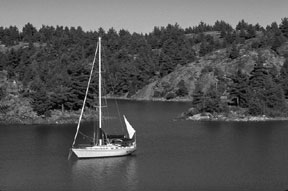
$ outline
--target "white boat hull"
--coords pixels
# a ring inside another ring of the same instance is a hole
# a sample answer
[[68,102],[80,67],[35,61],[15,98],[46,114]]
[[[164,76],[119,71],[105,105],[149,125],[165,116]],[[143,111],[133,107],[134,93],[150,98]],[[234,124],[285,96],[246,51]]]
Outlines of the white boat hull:
[[130,146],[126,146],[126,147],[114,145],[110,144],[112,145],[107,145],[95,146],[79,148],[72,148],[72,150],[78,158],[95,158],[112,157],[123,156],[132,154],[135,150],[136,152],[136,144],[134,144]]

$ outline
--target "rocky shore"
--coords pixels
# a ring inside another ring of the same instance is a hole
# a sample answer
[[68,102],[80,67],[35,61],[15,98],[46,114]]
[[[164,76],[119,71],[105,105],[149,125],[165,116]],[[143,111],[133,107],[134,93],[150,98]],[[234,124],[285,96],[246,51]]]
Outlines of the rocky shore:
[[198,113],[200,114],[195,114],[191,116],[188,116],[184,114],[181,114],[180,118],[187,120],[198,121],[237,121],[241,122],[258,121],[273,121],[288,120],[288,118],[286,117],[268,117],[264,115],[258,116],[239,115],[232,114],[220,114],[202,113]]

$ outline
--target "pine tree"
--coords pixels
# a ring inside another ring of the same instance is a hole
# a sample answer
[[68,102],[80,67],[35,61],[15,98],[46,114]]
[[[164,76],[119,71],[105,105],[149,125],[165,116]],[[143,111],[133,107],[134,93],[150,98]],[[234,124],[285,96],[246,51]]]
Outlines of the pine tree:
[[7,55],[1,52],[0,53],[0,71],[4,69],[5,69],[5,68],[7,65],[8,60]]
[[280,28],[281,31],[284,37],[285,36],[287,39],[288,37],[288,19],[286,16],[283,20],[282,18],[282,21],[279,28]]
[[183,79],[177,84],[177,88],[178,88],[176,92],[176,95],[182,97],[188,95],[188,93],[189,93],[187,88]]
[[204,56],[208,53],[210,52],[209,45],[207,41],[206,40],[202,41],[202,42],[200,46],[199,52],[199,56]]
[[229,55],[229,58],[234,59],[238,58],[240,54],[238,49],[236,45],[237,44],[233,44]]
[[280,74],[280,78],[279,76],[280,82],[280,83],[284,92],[286,99],[288,99],[288,57],[286,57],[286,59],[282,67],[281,66]]
[[286,108],[286,104],[284,94],[282,88],[277,84],[273,81],[272,77],[264,66],[263,63],[259,62],[255,65],[253,72],[252,70],[251,75],[249,79],[249,94],[250,98],[249,103],[249,110],[250,114],[255,115],[263,115],[263,114],[267,115],[272,116],[278,111],[284,111]]
[[254,26],[250,24],[247,29],[247,32],[246,39],[248,39],[256,37],[256,31],[254,27],[252,27]]
[[271,49],[275,51],[276,53],[278,49],[282,44],[282,41],[280,36],[275,36],[271,46]]
[[23,27],[22,32],[22,37],[24,41],[29,42],[35,42],[37,39],[38,32],[37,30],[32,24],[28,23]]
[[173,61],[172,61],[171,57],[163,53],[161,53],[159,60],[159,70],[161,77],[162,77],[172,72],[174,67],[173,65]]
[[47,94],[46,90],[42,87],[37,91],[33,93],[32,94],[31,96],[33,100],[32,104],[33,110],[37,112],[38,115],[41,115],[50,116],[51,103],[50,99]]
[[20,59],[19,52],[14,50],[15,49],[11,49],[8,53],[7,56],[7,60],[6,64],[7,64],[5,68],[8,72],[8,77],[11,77],[16,75],[15,69],[19,66],[20,62]]
[[229,85],[229,93],[231,98],[236,101],[237,106],[244,108],[248,107],[249,94],[248,83],[248,76],[243,73],[239,70],[238,71],[235,75],[231,76],[232,84]]
[[192,103],[193,107],[195,107],[198,112],[203,112],[203,108],[205,108],[205,101],[204,96],[205,96],[203,91],[198,87],[196,85],[196,87],[193,93],[192,98],[193,96]]

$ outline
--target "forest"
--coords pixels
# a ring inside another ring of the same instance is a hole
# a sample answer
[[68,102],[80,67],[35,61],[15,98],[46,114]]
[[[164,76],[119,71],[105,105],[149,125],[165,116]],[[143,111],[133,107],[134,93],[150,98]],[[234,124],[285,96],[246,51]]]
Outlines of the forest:
[[[75,111],[81,108],[97,41],[99,36],[102,38],[102,44],[104,48],[102,52],[103,59],[106,94],[113,96],[131,96],[148,84],[174,71],[176,67],[183,66],[218,50],[227,49],[229,59],[236,59],[239,55],[239,45],[252,41],[250,48],[255,50],[267,47],[286,60],[279,72],[265,66],[260,56],[252,72],[248,74],[238,71],[228,76],[218,71],[218,79],[225,85],[204,90],[196,86],[191,102],[198,112],[222,112],[228,109],[228,104],[223,102],[219,99],[225,92],[237,107],[246,109],[250,115],[259,115],[280,116],[287,115],[288,83],[288,52],[278,50],[288,42],[288,18],[283,18],[280,23],[274,22],[264,28],[258,24],[250,24],[243,20],[239,21],[235,28],[224,21],[217,21],[212,25],[201,22],[196,26],[183,29],[177,24],[169,24],[165,27],[154,27],[151,33],[145,34],[131,33],[124,29],[117,31],[112,28],[106,31],[102,27],[95,31],[83,31],[82,27],[48,26],[43,25],[39,30],[29,22],[20,30],[14,26],[4,28],[0,26],[0,109],[2,113],[12,112],[17,105],[12,100],[16,97],[22,102],[17,104],[25,107],[26,112],[34,112],[39,116],[49,116],[52,110],[62,110]],[[186,86],[182,83],[176,92],[177,96],[183,96],[187,94]],[[88,98],[88,107],[92,106],[93,95]],[[97,85],[94,80],[95,85],[90,91],[97,93]],[[204,73],[214,69],[205,68]]]

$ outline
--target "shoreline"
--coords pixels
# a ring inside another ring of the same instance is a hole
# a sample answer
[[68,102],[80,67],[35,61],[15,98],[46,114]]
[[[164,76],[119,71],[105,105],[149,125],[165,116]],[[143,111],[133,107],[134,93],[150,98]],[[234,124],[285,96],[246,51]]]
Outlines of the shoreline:
[[[0,124],[12,124],[31,125],[52,124],[50,125],[65,124],[77,124],[79,120],[80,111],[66,111],[62,112],[61,110],[53,110],[50,117],[41,116],[37,116],[36,118],[29,117],[24,119],[20,116],[11,115],[7,116],[4,115],[0,116]],[[212,121],[235,122],[251,122],[274,121],[287,121],[288,117],[268,117],[264,115],[262,116],[256,116],[234,115],[230,116],[226,114],[220,114],[213,115],[209,113],[201,114],[197,114],[190,116],[185,112],[178,115],[180,116],[175,116],[175,119],[180,119],[194,121]],[[128,98],[125,96],[109,96],[106,100],[113,100],[111,99],[143,102],[141,101],[156,102],[180,102],[185,103],[183,102],[189,103],[191,100],[188,98],[179,98],[168,100],[161,98],[157,99],[153,98],[154,99]],[[88,111],[83,117],[82,122],[87,122],[95,120],[95,111]]]
[[197,114],[195,115],[186,117],[182,116],[185,120],[196,121],[213,121],[232,122],[257,122],[276,121],[288,121],[288,117],[273,117],[275,118],[264,116],[266,115],[260,116],[234,116],[228,117],[221,115],[213,116],[211,115],[201,116],[201,114]]
[[118,100],[136,101],[141,101],[158,102],[191,102],[191,98],[178,98],[180,97],[176,98],[167,100],[168,99],[162,98],[132,98],[134,97],[130,98],[127,98],[127,96],[118,96],[120,97],[114,96],[107,96],[106,99],[109,100],[115,99]]
[[[176,120],[183,119],[181,120],[192,121],[203,121],[232,122],[258,122],[279,121],[288,121],[288,117],[275,117],[275,118],[259,116],[234,117],[205,117],[207,116],[201,117],[197,117],[193,116],[185,117],[181,116],[183,117],[175,117]],[[1,121],[0,124],[8,125],[9,124],[13,125],[17,124],[22,125],[56,125],[69,124],[74,125],[78,124],[79,116],[72,116],[68,118],[60,115],[56,117],[58,118],[44,118],[38,117],[40,118],[34,119],[24,120],[14,119],[11,121]],[[82,119],[82,122],[89,122],[95,120],[90,117]]]

